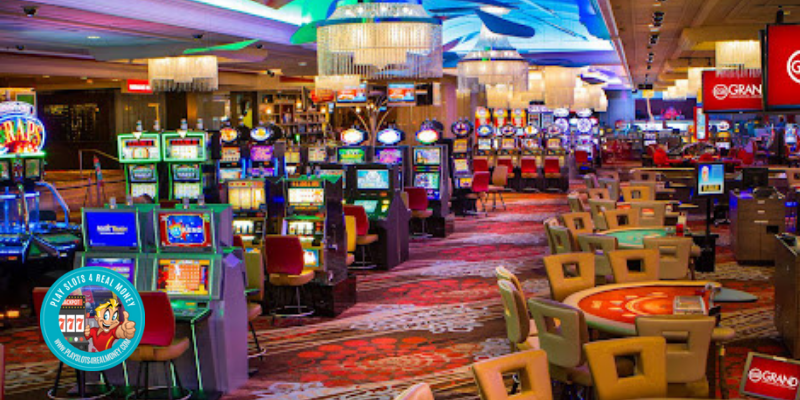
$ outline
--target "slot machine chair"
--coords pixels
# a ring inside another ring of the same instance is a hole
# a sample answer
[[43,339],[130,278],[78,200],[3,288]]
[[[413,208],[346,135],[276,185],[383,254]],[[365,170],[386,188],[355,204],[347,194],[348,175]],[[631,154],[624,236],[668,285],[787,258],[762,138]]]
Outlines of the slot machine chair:
[[355,261],[355,252],[357,249],[357,224],[356,217],[347,215],[349,216],[345,216],[346,234],[347,248],[346,265],[348,266],[352,265]]
[[542,190],[543,186],[541,182],[541,175],[535,158],[522,158],[520,161],[520,171],[519,190],[522,191],[528,189],[530,189],[537,192]]
[[567,191],[569,187],[569,181],[566,169],[561,167],[561,164],[558,158],[545,158],[543,169],[545,181],[545,188],[555,188],[563,192]]
[[[108,397],[114,393],[116,388],[107,383],[105,385],[106,391],[103,393],[97,393],[87,396],[86,389],[86,375],[85,371],[75,370],[76,374],[78,394],[79,398],[71,397],[67,398],[71,400],[85,400],[103,398]],[[33,289],[33,295],[34,311],[37,315],[40,314],[45,297],[50,287],[37,287]],[[64,365],[60,360],[53,388],[49,389],[47,393],[48,397],[55,400],[66,399],[66,398],[57,397],[62,370]],[[41,326],[38,331],[38,335],[41,342],[44,343]],[[104,382],[110,382],[106,376],[104,371],[100,372]]]
[[[310,282],[314,277],[314,270],[305,269],[304,252],[299,236],[267,235],[264,240],[264,248],[263,255],[270,284],[274,286],[283,286],[294,287],[296,305],[288,305],[271,309],[270,314],[276,317],[305,317],[313,314],[315,310],[301,304],[300,287]],[[292,308],[295,312],[289,312]]]
[[589,153],[584,150],[576,150],[574,154],[576,166],[579,174],[584,173],[589,173],[594,172],[594,169],[589,158]]
[[474,158],[473,161],[473,172],[489,172],[489,163],[487,158]]
[[[411,211],[411,219],[420,219],[421,228],[420,232],[412,232],[412,236],[418,238],[429,238],[433,236],[426,231],[426,220],[432,216],[433,212],[428,209],[429,201],[428,202],[427,192],[424,188],[414,187],[408,187],[403,190],[407,193],[409,201],[409,208]],[[488,175],[488,171],[484,173]],[[474,189],[474,181],[473,183],[473,191]]]
[[500,199],[504,210],[507,210],[502,193],[504,192],[508,181],[508,167],[505,165],[498,165],[494,170],[492,174],[492,181],[488,191],[492,195],[493,211],[496,210],[496,202],[498,195]]
[[379,241],[379,235],[369,233],[369,229],[370,225],[368,216],[363,206],[349,205],[344,205],[343,210],[346,217],[349,216],[354,217],[356,221],[356,244],[361,250],[361,257],[348,267],[355,269],[373,269],[377,267],[377,264],[368,262],[366,255],[367,247]]
[[[487,198],[490,184],[490,176],[489,172],[475,172],[473,176],[473,181],[471,187],[472,193],[468,194],[467,198],[476,200],[476,202],[480,202],[483,208],[483,213],[488,216],[485,199]],[[477,215],[477,203],[475,214]]]
[[244,252],[248,294],[247,298],[248,302],[247,306],[248,326],[252,335],[257,352],[253,354],[248,354],[248,358],[253,358],[258,357],[263,360],[263,356],[267,350],[261,347],[253,324],[253,321],[263,313],[262,304],[264,300],[264,282],[265,276],[264,271],[263,258],[260,251],[247,251],[240,235],[234,235],[233,245],[240,248]]
[[[163,292],[140,292],[141,300],[145,310],[145,320],[143,336],[138,346],[127,361],[134,361],[139,363],[134,392],[134,396],[138,397],[139,393],[144,392],[146,399],[151,389],[149,383],[149,370],[150,364],[155,362],[162,363],[165,371],[169,371],[170,365],[175,372],[174,377],[180,392],[180,397],[186,396],[187,392],[181,384],[180,375],[173,361],[178,358],[188,350],[191,342],[187,337],[175,338],[176,324],[172,306],[167,294]],[[172,379],[166,378],[167,388],[170,398],[172,398],[173,386]],[[142,370],[144,370],[144,389],[141,388],[140,379]]]

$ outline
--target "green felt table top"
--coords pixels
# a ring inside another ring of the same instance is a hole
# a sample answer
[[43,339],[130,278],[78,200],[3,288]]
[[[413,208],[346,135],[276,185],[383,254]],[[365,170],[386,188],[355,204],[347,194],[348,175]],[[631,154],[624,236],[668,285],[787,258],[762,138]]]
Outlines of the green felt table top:
[[616,237],[620,246],[643,247],[643,238],[650,236],[654,236],[663,237],[667,235],[666,228],[631,228],[629,229],[621,229],[604,232],[603,234]]

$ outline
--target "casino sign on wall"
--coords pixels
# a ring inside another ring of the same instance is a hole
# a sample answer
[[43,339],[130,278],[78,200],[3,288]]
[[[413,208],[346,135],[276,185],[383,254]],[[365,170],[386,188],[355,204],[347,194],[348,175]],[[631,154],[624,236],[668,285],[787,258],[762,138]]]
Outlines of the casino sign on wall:
[[0,155],[20,155],[35,154],[41,152],[44,145],[45,137],[45,130],[44,126],[40,120],[34,116],[35,109],[30,104],[19,102],[4,102],[0,104]]
[[703,108],[706,113],[723,112],[737,112],[760,111],[762,107],[762,77],[754,71],[747,74],[718,73],[714,71],[703,71],[702,77],[703,97]]
[[764,109],[769,110],[777,110],[800,109],[800,99],[797,95],[800,91],[800,43],[797,39],[800,35],[800,25],[786,24],[779,25],[768,25],[766,32],[766,38],[765,55],[766,65],[764,77]]

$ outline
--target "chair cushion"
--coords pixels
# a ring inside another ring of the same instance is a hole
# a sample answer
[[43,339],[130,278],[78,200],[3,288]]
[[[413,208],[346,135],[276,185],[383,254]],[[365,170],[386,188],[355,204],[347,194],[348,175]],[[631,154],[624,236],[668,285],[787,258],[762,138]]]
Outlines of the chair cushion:
[[276,274],[269,274],[269,280],[270,284],[277,286],[300,286],[306,284],[314,278],[314,271],[309,269],[305,269],[298,275]]
[[490,191],[488,192],[501,192],[505,190],[505,187],[499,186],[490,185],[488,190]]
[[733,339],[736,335],[736,331],[729,327],[720,326],[713,329],[712,334],[712,342],[727,341]]
[[262,308],[260,304],[250,302],[252,303],[248,303],[247,316],[248,314],[248,321],[251,321],[255,319],[262,314]]
[[545,178],[561,178],[561,173],[545,173]]
[[424,219],[432,216],[433,212],[432,210],[413,210],[411,213],[411,217],[414,218]]
[[348,253],[346,257],[346,265],[352,265],[355,261],[355,255],[351,253]]
[[132,361],[168,361],[173,360],[181,356],[189,347],[189,339],[184,337],[184,338],[175,338],[169,346],[160,346],[144,345],[140,344],[129,358]]
[[526,340],[526,341],[517,345],[518,351],[534,350],[538,350],[540,348],[539,339],[538,337],[534,336],[529,336]]
[[523,178],[538,178],[539,174],[537,173],[522,173],[521,176]]
[[359,236],[357,238],[357,245],[368,245],[378,241],[380,237],[376,234],[367,234],[369,235],[365,235]]

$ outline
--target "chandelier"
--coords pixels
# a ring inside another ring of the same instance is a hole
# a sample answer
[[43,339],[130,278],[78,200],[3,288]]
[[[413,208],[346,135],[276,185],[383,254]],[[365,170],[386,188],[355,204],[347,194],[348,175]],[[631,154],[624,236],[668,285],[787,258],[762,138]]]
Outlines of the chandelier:
[[443,61],[442,42],[442,26],[440,20],[430,17],[421,5],[407,3],[369,2],[339,6],[328,19],[319,23],[317,29],[318,42],[317,47],[319,76],[359,75],[362,79],[422,78],[441,78]]
[[508,90],[524,92],[528,90],[528,74],[529,64],[509,42],[505,36],[493,34],[484,27],[474,48],[458,62],[458,88],[462,89],[468,89],[474,92],[479,92],[482,86],[488,88],[493,86],[504,85],[497,90],[504,93]]
[[544,71],[545,85],[545,104],[549,109],[564,108],[569,108],[574,102],[576,82],[580,70],[576,68],[568,68],[551,66],[547,66]]
[[723,68],[744,69],[761,69],[761,47],[759,41],[724,41],[715,43],[715,57],[717,69]]
[[148,59],[148,75],[153,91],[213,91],[218,89],[218,67],[217,56],[185,56]]
[[353,87],[358,86],[361,82],[359,75],[336,75],[334,76],[315,76],[315,89],[320,90],[324,90],[339,91],[349,87]]
[[690,67],[688,70],[688,82],[689,92],[695,96],[699,93],[702,88],[702,72],[707,68],[699,67]]

